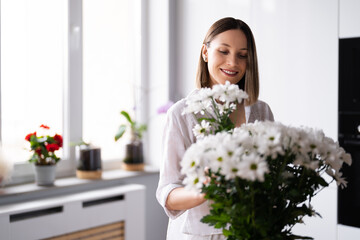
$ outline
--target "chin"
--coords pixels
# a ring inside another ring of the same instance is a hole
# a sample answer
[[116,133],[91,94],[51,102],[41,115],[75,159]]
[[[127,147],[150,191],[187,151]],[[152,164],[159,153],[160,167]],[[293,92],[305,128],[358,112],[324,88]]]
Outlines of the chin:
[[225,84],[226,81],[228,81],[232,84],[237,84],[237,83],[241,81],[239,80],[232,80],[228,79],[221,82],[223,83],[220,84]]
[[214,81],[212,85],[220,84],[224,85],[226,81],[228,81],[232,84],[238,84],[236,83],[240,82],[241,78],[240,80],[236,79],[237,80],[233,79],[223,79],[215,81]]

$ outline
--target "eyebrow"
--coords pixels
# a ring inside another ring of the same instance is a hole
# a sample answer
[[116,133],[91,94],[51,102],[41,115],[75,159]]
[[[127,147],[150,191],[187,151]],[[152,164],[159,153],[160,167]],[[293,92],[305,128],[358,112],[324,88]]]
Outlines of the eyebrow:
[[[231,46],[225,43],[220,44],[226,46],[228,47],[232,47]],[[239,50],[249,50],[246,48],[242,48]]]

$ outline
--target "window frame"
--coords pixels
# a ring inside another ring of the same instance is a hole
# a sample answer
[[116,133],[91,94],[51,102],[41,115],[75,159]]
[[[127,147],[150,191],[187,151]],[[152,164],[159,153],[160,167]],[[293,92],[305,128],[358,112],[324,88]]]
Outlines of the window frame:
[[[56,173],[57,177],[63,177],[74,176],[76,171],[75,152],[75,146],[70,145],[71,142],[79,142],[82,138],[82,124],[83,118],[82,114],[83,98],[82,90],[83,84],[83,36],[82,34],[83,18],[82,14],[83,8],[82,0],[67,0],[67,9],[61,9],[68,12],[68,16],[64,19],[66,26],[68,35],[65,34],[64,44],[64,59],[68,59],[64,66],[63,93],[63,128],[64,146],[62,159],[57,165]],[[144,76],[146,61],[144,47],[146,43],[145,20],[146,16],[145,7],[145,0],[130,1],[134,10],[132,16],[134,21],[131,21],[134,27],[139,30],[134,37],[136,47],[135,56],[136,65],[140,67],[140,74],[134,76],[135,85],[142,86],[135,94],[146,98],[145,89],[147,88]],[[12,185],[30,182],[34,180],[33,164],[25,162],[23,163],[16,163],[12,172],[11,180],[6,185]],[[107,170],[119,168],[121,161],[120,159],[109,160],[104,161],[102,165],[103,170]],[[141,120],[146,119],[147,114],[146,107],[141,107],[137,117]],[[1,116],[1,80],[0,83],[0,144],[1,142],[1,131],[2,127]],[[0,46],[1,44],[1,25],[0,27]],[[136,99],[136,101],[144,101],[144,99]],[[0,73],[1,71],[1,56],[0,58]]]

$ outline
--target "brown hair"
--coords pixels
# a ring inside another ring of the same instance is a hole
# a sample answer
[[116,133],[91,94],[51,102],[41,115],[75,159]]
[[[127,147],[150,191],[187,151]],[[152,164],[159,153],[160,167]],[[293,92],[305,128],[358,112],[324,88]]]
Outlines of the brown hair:
[[[247,46],[248,50],[247,65],[245,76],[239,81],[238,86],[248,93],[249,97],[246,104],[251,105],[257,101],[259,93],[259,79],[257,58],[255,41],[251,30],[248,25],[244,22],[238,19],[227,17],[217,21],[211,26],[206,35],[203,43],[209,47],[212,40],[219,34],[226,31],[231,30],[237,29],[242,31],[245,35],[247,39]],[[208,69],[207,62],[204,61],[202,54],[200,51],[200,55],[196,77],[196,85],[198,88],[205,87],[210,87],[211,82]]]

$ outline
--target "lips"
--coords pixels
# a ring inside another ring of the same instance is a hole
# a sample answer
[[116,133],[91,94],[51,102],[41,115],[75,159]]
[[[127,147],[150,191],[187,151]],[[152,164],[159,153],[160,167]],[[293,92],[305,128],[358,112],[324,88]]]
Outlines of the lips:
[[238,71],[235,71],[227,69],[222,69],[220,68],[221,71],[228,76],[233,77],[237,75],[238,73]]

